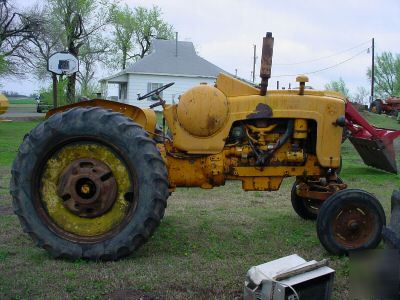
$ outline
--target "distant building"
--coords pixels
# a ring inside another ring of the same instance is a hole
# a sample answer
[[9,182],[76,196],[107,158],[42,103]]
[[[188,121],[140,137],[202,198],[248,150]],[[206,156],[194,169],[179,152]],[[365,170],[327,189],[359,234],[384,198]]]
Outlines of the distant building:
[[107,98],[108,90],[108,84],[118,84],[118,101],[141,107],[147,107],[152,103],[150,99],[137,102],[138,94],[143,95],[154,89],[171,82],[175,82],[175,84],[162,92],[162,98],[169,103],[177,103],[179,95],[192,87],[204,83],[213,85],[218,74],[225,71],[213,64],[197,55],[192,42],[169,40],[153,40],[151,53],[133,64],[126,69],[114,75],[104,78],[100,80],[103,96]]

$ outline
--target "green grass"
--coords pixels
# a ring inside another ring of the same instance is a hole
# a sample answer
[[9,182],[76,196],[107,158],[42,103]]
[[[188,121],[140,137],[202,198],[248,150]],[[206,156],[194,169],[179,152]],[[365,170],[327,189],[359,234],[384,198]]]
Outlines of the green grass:
[[25,105],[27,104],[36,105],[36,103],[35,99],[31,98],[10,98],[12,97],[8,98],[9,103],[13,105],[20,105],[24,104]]
[[35,121],[33,122],[0,122],[0,166],[10,166],[16,154],[17,149],[23,138],[23,136],[39,123]]
[[[181,188],[172,194],[162,223],[152,238],[135,255],[116,262],[91,262],[80,260],[74,262],[53,259],[43,250],[35,247],[29,236],[23,233],[16,216],[9,214],[0,215],[0,299],[36,298],[59,299],[63,298],[80,299],[96,299],[117,297],[121,292],[124,296],[135,294],[138,290],[148,294],[173,299],[231,299],[242,295],[245,274],[250,267],[277,258],[295,253],[309,260],[327,258],[331,259],[331,265],[336,271],[334,290],[334,299],[348,299],[349,278],[349,260],[344,257],[331,256],[323,249],[318,240],[314,222],[301,220],[293,211],[289,197],[293,179],[286,179],[278,192],[243,192],[239,182],[227,182],[226,186],[209,190],[194,188]],[[349,187],[368,190],[378,197],[389,216],[391,191],[400,186],[400,176],[386,173],[365,166],[350,143],[343,144],[343,166],[342,177]],[[18,147],[25,133],[35,126],[36,122],[0,123],[0,208],[11,208],[11,201],[8,195],[9,170]],[[397,126],[394,120],[384,116],[366,116],[376,123]]]
[[375,125],[375,126],[383,128],[396,129],[400,129],[400,124],[396,122],[396,118],[395,117],[382,114],[381,115],[373,113],[366,111],[365,110],[362,114],[370,123]]

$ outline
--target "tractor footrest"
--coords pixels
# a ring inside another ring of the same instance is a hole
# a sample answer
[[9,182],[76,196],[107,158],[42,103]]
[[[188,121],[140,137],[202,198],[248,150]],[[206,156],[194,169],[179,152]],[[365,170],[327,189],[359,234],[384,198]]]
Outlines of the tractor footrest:
[[363,138],[359,138],[350,136],[349,139],[354,146],[366,165],[380,169],[388,172],[397,174],[397,167],[393,147],[386,147],[381,140],[372,140]]

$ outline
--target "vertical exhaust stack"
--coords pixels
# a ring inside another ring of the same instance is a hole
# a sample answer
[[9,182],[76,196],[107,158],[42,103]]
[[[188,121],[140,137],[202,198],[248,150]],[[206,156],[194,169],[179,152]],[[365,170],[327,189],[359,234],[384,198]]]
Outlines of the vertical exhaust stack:
[[266,95],[266,93],[268,85],[268,81],[271,76],[271,72],[272,62],[273,51],[274,39],[271,32],[267,32],[266,37],[263,38],[263,42],[261,60],[260,74],[261,80],[260,91],[260,95],[262,96]]

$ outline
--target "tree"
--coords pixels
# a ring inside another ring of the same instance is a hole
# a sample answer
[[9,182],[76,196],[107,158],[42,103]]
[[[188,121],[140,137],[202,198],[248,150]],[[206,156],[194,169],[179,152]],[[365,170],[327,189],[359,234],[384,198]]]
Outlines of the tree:
[[103,40],[95,40],[93,39],[90,44],[89,40],[81,49],[80,54],[80,69],[77,75],[77,79],[80,85],[80,95],[87,97],[91,97],[93,93],[98,91],[99,87],[91,82],[94,80],[96,68],[97,63],[105,61],[105,57],[107,53],[108,46],[104,42]]
[[341,78],[338,79],[340,80],[334,81],[334,80],[329,83],[325,85],[325,89],[338,92],[342,94],[347,98],[350,96],[349,91],[343,79]]
[[[384,52],[376,57],[375,70],[375,84],[374,88],[377,96],[384,98],[391,96],[400,96],[400,54],[393,54],[390,52]],[[367,75],[371,81],[371,70],[372,69],[368,68]]]
[[[23,46],[26,63],[25,67],[33,73],[38,80],[44,80],[49,76],[49,72],[47,70],[47,64],[50,56],[56,52],[63,50],[63,46],[59,37],[60,29],[60,25],[53,20],[47,7],[39,8],[39,6],[35,6],[29,11],[29,15],[40,16],[42,22],[36,29],[34,34],[29,39],[29,43],[27,43]],[[51,74],[52,79],[53,93],[53,106],[57,108],[58,104],[57,101],[59,89],[56,87],[59,81],[56,74]]]
[[41,22],[39,16],[31,15],[27,15],[23,12],[19,12],[14,8],[9,0],[0,0],[0,74],[5,74],[17,76],[23,76],[25,73],[21,65],[22,62],[26,61],[26,57],[23,48],[34,33]]
[[[49,12],[53,19],[53,24],[61,24],[61,29],[60,34],[62,43],[67,50],[75,56],[79,56],[81,48],[92,39],[96,39],[101,33],[101,28],[108,24],[109,20],[109,14],[110,4],[106,1],[102,2],[95,0],[49,0]],[[75,100],[75,95],[77,74],[73,74],[68,77],[67,92],[67,99],[68,103],[73,103]]]
[[132,55],[131,51],[134,49],[133,39],[136,27],[134,12],[126,4],[125,7],[121,9],[119,7],[115,6],[112,11],[111,16],[111,23],[114,28],[113,37],[113,42],[115,46],[116,54],[112,63],[113,67],[122,67],[122,69],[126,69],[127,60],[135,58],[135,54]]
[[27,66],[39,81],[48,78],[49,74],[47,70],[47,65],[49,57],[56,52],[61,51],[64,49],[62,42],[59,37],[61,28],[52,18],[50,13],[47,7],[43,8],[36,6],[29,11],[29,14],[34,15],[40,15],[42,20],[41,25],[37,27],[34,35],[29,38],[29,42],[24,47],[27,59]]
[[133,60],[134,61],[145,56],[149,52],[152,40],[155,39],[173,39],[173,27],[163,20],[161,10],[159,7],[155,6],[150,9],[142,7],[136,7],[133,11],[127,6],[121,8],[114,6],[112,10],[111,23],[114,29],[113,36],[113,43],[115,46],[115,55],[111,64],[114,67],[125,69],[129,60]]
[[352,98],[353,102],[359,103],[361,104],[365,103],[369,103],[369,91],[364,87],[359,87],[361,86],[357,87],[357,92]]

